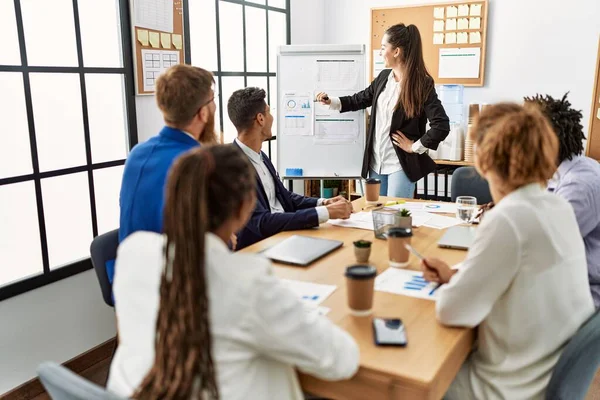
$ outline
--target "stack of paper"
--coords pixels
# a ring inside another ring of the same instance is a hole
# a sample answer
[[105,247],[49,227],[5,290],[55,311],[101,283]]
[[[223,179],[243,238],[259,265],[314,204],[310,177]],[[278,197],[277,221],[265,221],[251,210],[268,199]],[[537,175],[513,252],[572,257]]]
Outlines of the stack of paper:
[[422,272],[416,271],[393,268],[389,268],[375,278],[375,290],[396,294],[420,298],[434,300],[437,296],[438,283],[424,281]]
[[349,219],[339,219],[329,220],[328,222],[333,225],[342,227],[369,230],[373,231],[374,227],[372,214],[369,210],[369,212],[359,212],[351,214]]

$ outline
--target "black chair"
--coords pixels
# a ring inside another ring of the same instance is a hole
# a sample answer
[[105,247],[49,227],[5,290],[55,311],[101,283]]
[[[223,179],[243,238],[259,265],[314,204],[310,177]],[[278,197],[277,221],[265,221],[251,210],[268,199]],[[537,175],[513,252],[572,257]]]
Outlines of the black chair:
[[451,190],[451,200],[455,203],[457,196],[473,196],[477,198],[478,204],[486,204],[493,201],[489,188],[488,182],[478,174],[474,167],[459,167],[452,173]]
[[98,236],[93,240],[90,247],[91,259],[98,278],[104,302],[109,306],[114,307],[114,303],[112,293],[112,284],[108,277],[107,266],[107,262],[110,262],[116,259],[117,248],[119,244],[118,235],[118,229],[117,229]]
[[578,331],[566,346],[555,367],[550,381],[546,391],[546,399],[551,400],[581,400],[585,399],[590,386],[600,365],[600,312],[597,311]]

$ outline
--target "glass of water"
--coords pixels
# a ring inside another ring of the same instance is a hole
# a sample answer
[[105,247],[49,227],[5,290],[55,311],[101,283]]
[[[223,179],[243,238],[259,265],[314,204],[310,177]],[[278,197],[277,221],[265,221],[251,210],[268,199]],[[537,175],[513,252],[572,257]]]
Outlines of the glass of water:
[[477,201],[476,197],[470,196],[459,196],[456,200],[457,209],[456,213],[456,217],[461,220],[465,223],[471,223],[475,217],[477,212]]

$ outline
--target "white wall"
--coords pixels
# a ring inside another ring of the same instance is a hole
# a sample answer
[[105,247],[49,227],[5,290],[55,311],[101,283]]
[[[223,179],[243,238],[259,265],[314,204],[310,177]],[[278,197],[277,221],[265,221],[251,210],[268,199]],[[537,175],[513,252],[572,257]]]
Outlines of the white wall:
[[4,301],[0,302],[0,319],[2,328],[0,330],[0,395],[35,377],[37,366],[44,361],[64,362],[114,337],[116,333],[114,311],[103,303],[97,279],[93,270],[72,277]]
[[[592,98],[594,75],[600,29],[600,0],[579,0],[575,2],[566,2],[562,0],[489,0],[485,86],[481,88],[465,88],[465,103],[491,103],[508,100],[521,101],[523,96],[544,92],[558,97],[570,90],[569,98],[574,107],[583,111],[583,123],[586,135]],[[370,46],[370,8],[432,3],[430,0],[326,0],[325,5],[325,42],[338,44],[351,43],[364,43]],[[397,21],[407,23],[412,21]]]

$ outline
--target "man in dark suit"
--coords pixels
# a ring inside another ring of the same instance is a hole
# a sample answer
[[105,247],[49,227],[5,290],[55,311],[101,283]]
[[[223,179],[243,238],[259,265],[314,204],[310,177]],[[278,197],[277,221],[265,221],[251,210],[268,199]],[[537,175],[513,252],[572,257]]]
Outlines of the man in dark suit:
[[340,196],[330,199],[320,199],[305,197],[291,192],[284,187],[273,165],[267,156],[261,150],[263,142],[272,137],[272,131],[273,117],[270,112],[270,108],[265,101],[266,94],[264,90],[257,88],[250,87],[234,92],[228,102],[228,115],[239,133],[235,143],[249,158],[257,173],[257,204],[252,216],[246,227],[238,235],[238,250],[282,231],[305,229],[316,227],[330,219],[348,219],[352,211],[352,206],[347,200]]

